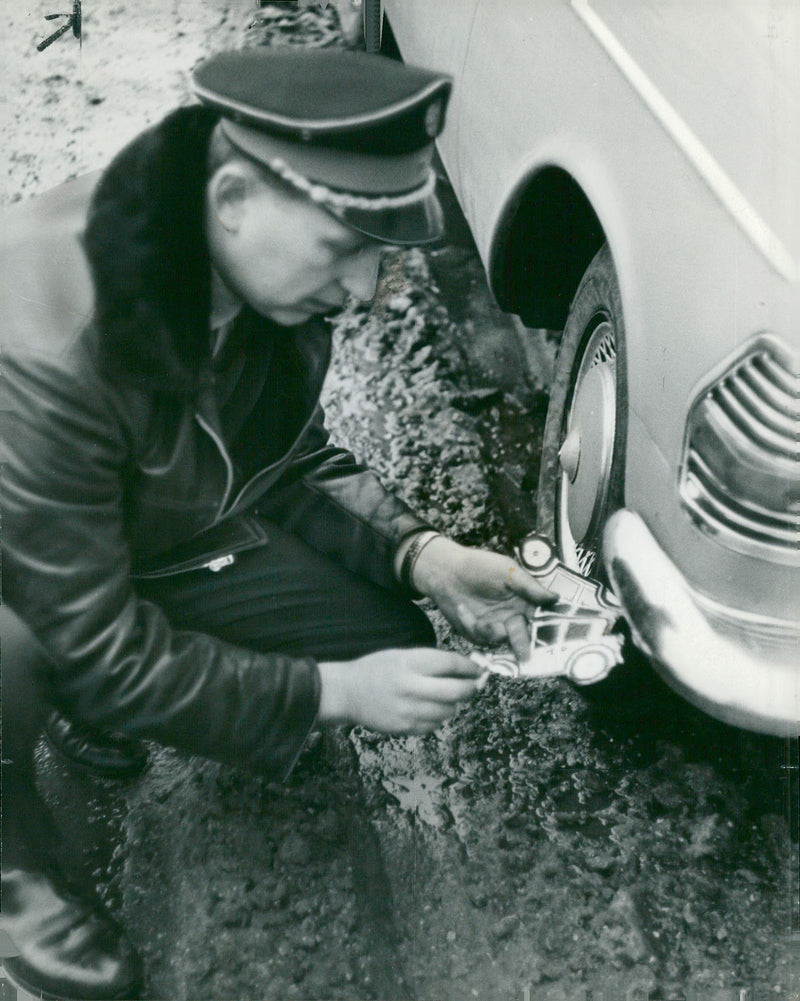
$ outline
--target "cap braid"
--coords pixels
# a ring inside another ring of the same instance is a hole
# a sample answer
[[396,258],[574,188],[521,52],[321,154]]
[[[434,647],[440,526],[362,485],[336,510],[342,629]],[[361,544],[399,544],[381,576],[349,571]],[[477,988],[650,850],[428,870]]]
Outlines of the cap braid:
[[273,172],[285,181],[306,195],[316,203],[339,209],[352,209],[374,211],[402,208],[415,204],[433,193],[436,183],[436,175],[433,168],[429,168],[428,175],[423,184],[408,192],[398,195],[363,196],[334,190],[322,184],[313,182],[293,169],[280,158],[273,158],[265,164]]

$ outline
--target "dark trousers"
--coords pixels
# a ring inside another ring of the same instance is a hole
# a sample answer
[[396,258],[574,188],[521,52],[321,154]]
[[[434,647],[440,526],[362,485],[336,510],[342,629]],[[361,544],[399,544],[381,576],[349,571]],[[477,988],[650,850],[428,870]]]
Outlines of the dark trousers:
[[[248,648],[332,660],[351,659],[375,650],[393,647],[435,645],[435,636],[427,618],[413,603],[356,576],[277,527],[268,524],[268,544],[237,556],[235,563],[215,573],[206,569],[137,583],[139,595],[160,605],[175,628],[197,630]],[[33,753],[47,706],[47,694],[36,680],[43,674],[44,655],[32,635],[13,612],[0,606],[0,635],[2,639],[3,793],[3,867],[40,868],[58,854],[58,833],[52,817],[36,791]]]

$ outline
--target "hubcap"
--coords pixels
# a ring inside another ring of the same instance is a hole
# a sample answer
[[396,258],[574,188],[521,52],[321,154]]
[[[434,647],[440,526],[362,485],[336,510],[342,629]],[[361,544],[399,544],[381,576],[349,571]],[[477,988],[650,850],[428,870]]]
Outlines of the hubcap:
[[616,351],[613,327],[605,320],[597,326],[588,340],[577,374],[566,424],[566,433],[559,455],[562,472],[559,485],[558,525],[560,548],[567,564],[585,574],[591,574],[596,564],[599,547],[599,537],[607,504],[616,424]]
[[559,461],[562,468],[571,483],[575,482],[579,469],[581,449],[581,437],[579,425],[571,428],[559,451]]

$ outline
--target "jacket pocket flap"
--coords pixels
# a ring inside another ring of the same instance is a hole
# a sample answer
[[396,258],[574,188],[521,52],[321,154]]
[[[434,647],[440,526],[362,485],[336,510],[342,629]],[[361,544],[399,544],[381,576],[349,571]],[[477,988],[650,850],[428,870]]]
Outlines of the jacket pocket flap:
[[267,544],[269,537],[262,521],[255,516],[241,515],[226,519],[199,533],[158,556],[147,565],[133,572],[132,577],[137,580],[153,579],[202,569],[216,563],[220,566],[226,565],[237,554]]

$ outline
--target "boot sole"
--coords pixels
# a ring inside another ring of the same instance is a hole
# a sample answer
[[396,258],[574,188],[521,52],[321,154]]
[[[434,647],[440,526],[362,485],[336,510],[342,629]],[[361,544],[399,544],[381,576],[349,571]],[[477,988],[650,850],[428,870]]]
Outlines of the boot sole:
[[2,969],[3,976],[17,989],[23,991],[39,1001],[134,1001],[141,996],[140,984],[135,984],[130,988],[112,995],[105,994],[94,999],[88,999],[84,993],[80,998],[74,995],[55,994],[29,984],[15,971],[9,970],[4,962]]
[[95,765],[73,757],[64,752],[45,729],[43,735],[48,750],[62,763],[76,769],[85,774],[98,777],[126,781],[139,777],[147,768],[149,764],[149,756],[140,764],[123,768],[112,768]]

